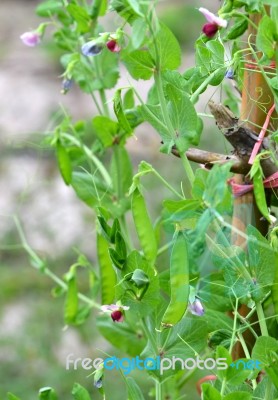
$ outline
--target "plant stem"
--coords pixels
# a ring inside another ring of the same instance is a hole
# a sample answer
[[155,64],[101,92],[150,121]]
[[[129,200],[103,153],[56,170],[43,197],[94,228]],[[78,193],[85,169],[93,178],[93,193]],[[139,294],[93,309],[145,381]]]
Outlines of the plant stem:
[[184,199],[184,197],[173,188],[155,169],[153,169],[153,173],[157,176],[158,180],[159,178],[163,184],[174,194],[181,199]]
[[185,153],[180,152],[180,157],[181,159],[185,170],[189,181],[191,186],[192,188],[193,186],[193,185],[195,177],[193,170],[187,157],[185,154]]
[[80,148],[81,150],[82,148],[84,152],[88,157],[95,165],[103,177],[108,187],[112,187],[112,181],[110,176],[108,172],[101,161],[97,158],[87,146],[82,143],[77,139],[71,135],[69,134],[63,133],[61,136],[66,138],[67,139],[73,144]]
[[154,382],[156,382],[156,400],[160,400],[162,399],[162,395],[161,384],[158,379]]
[[260,327],[262,336],[268,336],[268,331],[267,327],[263,310],[262,304],[259,302],[257,303],[256,304],[256,309],[258,316],[258,320]]
[[195,92],[192,94],[190,99],[193,104],[196,102],[198,97],[207,86],[210,83],[223,67],[217,69],[208,76]]
[[[23,249],[27,252],[33,261],[33,267],[41,272],[45,275],[52,279],[56,284],[66,291],[68,290],[68,285],[48,268],[45,265],[45,263],[36,253],[30,246],[28,243],[18,218],[14,215],[14,220],[22,245]],[[93,308],[101,309],[100,305],[81,293],[78,293],[78,298],[89,305]]]
[[145,318],[142,318],[141,320],[142,328],[144,332],[146,337],[147,337],[151,344],[153,351],[156,356],[157,353],[157,346],[155,340],[153,336],[150,332],[147,325]]
[[165,245],[158,249],[157,254],[157,256],[161,255],[163,253],[171,247],[172,243],[172,241],[170,242],[165,244]]
[[[251,357],[245,341],[242,334],[240,333],[242,332],[238,332],[237,334],[240,341],[242,347],[245,354],[246,358],[251,359]],[[252,383],[253,389],[254,391],[257,386],[257,384],[256,379],[252,379]]]

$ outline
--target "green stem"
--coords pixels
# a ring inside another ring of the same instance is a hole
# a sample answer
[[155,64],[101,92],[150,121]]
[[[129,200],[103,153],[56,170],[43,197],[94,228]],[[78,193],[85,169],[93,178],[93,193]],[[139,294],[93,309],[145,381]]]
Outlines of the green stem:
[[156,386],[156,400],[161,400],[162,398],[162,392],[161,388],[162,390],[161,384],[158,379],[154,382],[156,382],[155,388]]
[[195,92],[192,94],[190,99],[193,104],[196,102],[198,97],[207,86],[215,77],[223,67],[217,69],[208,76]]
[[[45,275],[52,279],[55,283],[63,289],[67,291],[68,289],[68,285],[48,268],[45,265],[45,263],[36,253],[30,246],[27,241],[20,223],[17,217],[13,216],[14,220],[19,236],[21,240],[23,249],[28,253],[30,257],[33,261],[33,267],[40,271]],[[78,298],[92,307],[92,308],[101,309],[100,305],[81,293],[78,293]]]
[[172,245],[172,241],[170,242],[165,244],[165,245],[158,249],[157,254],[158,257],[160,255],[169,249]]
[[153,336],[150,332],[147,325],[145,318],[142,318],[141,321],[142,328],[146,337],[147,337],[151,344],[153,351],[156,356],[157,353],[157,346],[155,340]]
[[256,309],[258,317],[258,321],[260,326],[262,336],[269,336],[264,314],[263,308],[261,303],[259,302],[257,303],[256,304]]
[[71,135],[70,134],[62,133],[62,135],[61,136],[67,139],[73,144],[80,148],[81,150],[82,148],[84,152],[88,157],[95,165],[103,177],[108,187],[112,187],[112,181],[110,176],[108,172],[101,161],[97,158],[87,146],[82,143],[77,139]]
[[[244,352],[247,359],[251,359],[251,357],[245,341],[242,334],[239,331],[237,334],[239,339]],[[257,384],[256,379],[252,379],[252,383],[253,389],[254,391],[257,386]]]
[[164,178],[154,169],[153,168],[153,172],[160,181],[174,194],[178,197],[183,200],[184,198],[181,194],[176,191]]
[[193,170],[189,161],[185,153],[180,152],[180,157],[181,159],[185,170],[189,181],[191,186],[192,188],[193,186],[193,185],[195,177]]

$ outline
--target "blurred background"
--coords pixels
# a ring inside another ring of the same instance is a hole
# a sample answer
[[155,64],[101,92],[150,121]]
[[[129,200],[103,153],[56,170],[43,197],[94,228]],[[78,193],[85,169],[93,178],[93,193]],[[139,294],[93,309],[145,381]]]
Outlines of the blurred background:
[[[54,115],[63,107],[73,115],[74,120],[93,117],[97,114],[90,99],[75,87],[65,96],[61,94],[62,70],[57,52],[47,37],[41,45],[35,48],[24,47],[19,38],[22,33],[36,28],[41,21],[35,14],[35,7],[41,2],[33,0],[1,0],[0,7],[0,208],[0,398],[5,399],[9,390],[24,400],[36,400],[39,387],[53,386],[63,400],[72,398],[70,394],[74,382],[78,382],[88,388],[95,399],[101,398],[83,370],[65,371],[66,354],[73,353],[78,357],[102,357],[100,350],[109,352],[112,348],[97,334],[93,314],[82,327],[64,329],[63,316],[63,298],[53,298],[51,293],[54,283],[31,267],[28,256],[21,246],[19,236],[14,221],[14,216],[18,217],[30,245],[48,264],[55,273],[62,276],[75,261],[79,250],[83,252],[96,268],[94,223],[95,215],[76,196],[70,187],[65,186],[59,174],[54,154],[49,148],[42,144]],[[180,42],[183,50],[183,65],[180,70],[194,65],[194,42],[199,35],[205,18],[196,10],[200,5],[216,12],[220,5],[219,0],[174,1],[166,0],[159,3],[159,15],[172,30]],[[135,138],[130,139],[128,144],[136,173],[138,163],[143,159],[149,162],[178,187],[184,178],[180,160],[159,153],[160,139],[148,124],[144,124],[137,129]],[[143,183],[148,190],[148,198],[153,217],[156,218],[161,206],[161,199],[170,195],[157,182],[148,177]],[[224,142],[211,120],[206,118],[204,135],[200,148],[219,151],[224,150]],[[111,374],[113,385],[108,385],[108,399],[122,400],[121,380]],[[210,92],[201,96],[198,108],[200,112],[207,112],[207,102],[212,95],[217,99],[221,94],[212,87]],[[144,381],[145,395],[151,387],[153,382],[141,374],[138,379]],[[148,85],[136,82],[137,88],[145,99]],[[198,399],[194,385],[186,398]],[[114,24],[111,15],[104,24],[110,31],[109,23]]]

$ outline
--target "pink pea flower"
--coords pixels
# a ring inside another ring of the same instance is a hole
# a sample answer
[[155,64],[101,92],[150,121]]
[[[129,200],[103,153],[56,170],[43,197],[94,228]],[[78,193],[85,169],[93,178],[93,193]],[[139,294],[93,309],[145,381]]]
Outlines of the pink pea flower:
[[110,304],[112,305],[103,305],[101,306],[101,310],[104,312],[111,312],[111,317],[114,323],[115,322],[123,322],[124,320],[124,311],[129,309],[129,307],[115,304]]
[[188,305],[188,309],[191,313],[192,314],[198,316],[203,316],[205,311],[200,300],[196,298],[195,298],[194,302]]
[[120,52],[121,48],[117,42],[116,40],[112,39],[113,40],[109,40],[106,44],[107,48],[112,52]]
[[21,35],[20,38],[25,45],[30,47],[34,47],[40,43],[41,39],[41,38],[40,34],[35,31],[29,31],[31,32],[26,32]]
[[226,28],[227,26],[227,21],[219,17],[212,13],[208,10],[202,7],[198,9],[205,17],[208,22],[203,26],[202,31],[206,36],[210,38],[214,36],[220,27],[221,28]]

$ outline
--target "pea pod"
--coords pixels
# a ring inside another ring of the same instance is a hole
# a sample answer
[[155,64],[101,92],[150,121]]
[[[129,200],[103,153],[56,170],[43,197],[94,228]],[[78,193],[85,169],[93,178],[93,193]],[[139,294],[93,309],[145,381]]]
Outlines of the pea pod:
[[224,41],[234,40],[235,39],[242,35],[247,29],[248,27],[248,23],[246,19],[240,18],[231,28],[228,32],[224,38]]
[[155,261],[157,253],[157,245],[155,233],[147,210],[144,198],[140,192],[138,188],[136,188],[133,193],[132,198],[132,212],[138,237],[146,259],[152,263]]
[[255,174],[253,176],[254,194],[257,206],[262,215],[266,218],[268,222],[271,222],[266,200],[264,187],[261,173],[260,173],[258,169]]
[[178,323],[183,316],[187,308],[189,295],[189,267],[188,248],[186,239],[183,233],[180,231],[176,236],[171,255],[170,264],[170,279],[171,299],[162,319],[162,325],[166,327],[170,327]]
[[104,237],[97,233],[97,253],[100,270],[101,280],[101,298],[102,304],[109,304],[113,303],[115,294],[116,276],[109,254],[109,247],[107,242]]
[[270,239],[271,245],[273,248],[275,252],[275,269],[274,280],[271,291],[272,299],[275,313],[277,322],[278,322],[278,272],[278,227],[275,227],[270,234]]

